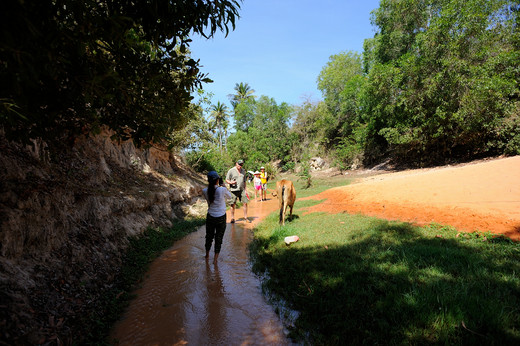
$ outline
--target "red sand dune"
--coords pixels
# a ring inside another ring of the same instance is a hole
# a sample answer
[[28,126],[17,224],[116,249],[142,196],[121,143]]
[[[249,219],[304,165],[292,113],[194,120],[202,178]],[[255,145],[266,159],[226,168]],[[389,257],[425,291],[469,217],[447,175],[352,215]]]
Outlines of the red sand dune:
[[451,225],[462,231],[489,231],[502,234],[516,240],[520,240],[520,156],[481,161],[473,163],[429,169],[411,170],[368,177],[350,185],[331,189],[310,198],[325,199],[325,201],[308,209],[307,212],[323,211],[333,213],[343,212],[364,214],[392,220],[406,221],[421,225],[433,223]]

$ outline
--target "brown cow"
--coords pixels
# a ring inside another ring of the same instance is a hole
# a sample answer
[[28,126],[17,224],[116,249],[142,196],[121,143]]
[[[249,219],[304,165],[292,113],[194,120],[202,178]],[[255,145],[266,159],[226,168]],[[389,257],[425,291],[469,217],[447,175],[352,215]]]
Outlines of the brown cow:
[[288,206],[290,209],[290,216],[292,216],[293,207],[296,197],[296,192],[293,183],[289,180],[284,179],[276,182],[276,193],[273,193],[273,195],[277,196],[279,202],[280,214],[279,223],[283,225],[285,224],[285,216]]

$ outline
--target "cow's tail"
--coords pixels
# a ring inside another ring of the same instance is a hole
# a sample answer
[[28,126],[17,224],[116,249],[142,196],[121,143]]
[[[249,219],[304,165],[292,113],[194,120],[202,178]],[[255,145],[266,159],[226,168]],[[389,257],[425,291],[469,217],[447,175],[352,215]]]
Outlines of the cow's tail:
[[281,223],[283,222],[285,206],[286,205],[285,196],[285,186],[286,185],[282,186],[281,199],[282,202],[281,206],[280,211],[279,223]]

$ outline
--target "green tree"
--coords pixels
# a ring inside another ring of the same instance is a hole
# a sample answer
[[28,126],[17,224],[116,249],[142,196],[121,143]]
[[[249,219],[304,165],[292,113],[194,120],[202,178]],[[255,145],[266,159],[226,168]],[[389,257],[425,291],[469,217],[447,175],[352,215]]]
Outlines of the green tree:
[[[215,138],[216,122],[221,123],[222,131],[225,137],[227,122],[226,117],[211,112],[220,111],[227,111],[225,106],[219,102],[214,106],[211,101],[213,94],[204,92],[202,89],[198,89],[198,100],[196,104],[191,104],[189,109],[194,109],[194,114],[191,116],[187,126],[181,131],[177,131],[172,134],[182,145],[177,147],[185,149],[184,154],[189,165],[198,171],[203,172],[214,170],[222,175],[226,173],[226,168],[230,167],[233,163],[224,149],[223,151],[219,140]],[[213,121],[208,121],[207,114],[213,115]]]
[[290,134],[295,137],[291,151],[291,156],[295,162],[296,162],[302,159],[303,155],[314,156],[315,154],[319,155],[320,146],[323,144],[324,136],[320,130],[323,128],[320,124],[322,118],[319,108],[326,108],[325,104],[322,101],[318,102],[313,102],[307,100],[300,105],[294,108],[295,118],[290,130]]
[[350,81],[354,78],[362,75],[362,58],[359,53],[348,51],[333,55],[329,57],[329,60],[325,67],[322,68],[317,80],[318,88],[322,93],[326,103],[334,114],[339,114],[342,110],[342,104],[345,100],[342,99],[341,95],[347,84]]
[[244,101],[249,99],[254,98],[254,90],[247,84],[249,83],[239,82],[241,83],[236,83],[234,89],[236,94],[232,94],[228,95],[228,96],[234,109],[237,105]]
[[197,102],[191,102],[186,112],[190,113],[185,116],[189,119],[186,125],[182,128],[171,132],[168,136],[169,149],[179,152],[185,149],[192,151],[202,148],[206,148],[213,145],[215,141],[214,137],[211,131],[210,125],[205,116],[207,114],[211,111],[211,100],[214,94],[204,92],[204,90],[200,89],[197,90],[198,98]]
[[319,142],[323,143],[328,152],[336,159],[336,163],[342,168],[350,167],[355,160],[360,160],[363,156],[365,137],[365,125],[361,117],[361,102],[360,96],[365,87],[366,79],[362,63],[364,56],[355,52],[342,52],[342,53],[330,56],[328,64],[322,69],[318,78],[318,88],[322,91],[328,111],[321,111],[314,124],[320,134]]
[[218,139],[218,143],[220,151],[223,152],[224,141],[227,136],[228,121],[227,118],[228,117],[227,110],[227,106],[218,101],[217,104],[212,107],[211,115],[212,123],[212,127],[216,129]]
[[239,130],[229,136],[227,145],[228,155],[235,161],[238,159],[246,160],[246,167],[251,167],[251,162],[249,158],[252,153],[252,140],[248,133]]
[[292,116],[292,108],[286,103],[277,104],[275,100],[266,96],[261,96],[256,100],[252,99],[246,100],[240,103],[235,111],[247,108],[247,115],[248,121],[242,123],[236,127],[237,131],[228,138],[228,152],[231,157],[240,157],[248,161],[248,167],[265,165],[268,162],[279,159],[283,161],[290,160],[289,155],[292,144],[289,140],[289,123]]
[[239,2],[234,0],[189,0],[173,2],[164,0],[132,1],[88,0],[84,1],[62,0],[23,1],[7,0],[0,13],[0,123],[9,138],[26,140],[39,137],[51,142],[59,142],[85,132],[98,130],[102,125],[107,125],[123,138],[133,138],[137,144],[162,141],[165,135],[184,126],[192,90],[208,79],[199,70],[199,63],[188,56],[189,36],[196,33],[209,38],[218,31],[229,32],[238,16]]
[[514,151],[509,143],[518,143],[518,137],[519,89],[518,85],[520,56],[517,49],[518,35],[517,16],[519,5],[517,0],[502,0],[492,1],[482,0],[464,1],[460,0],[428,1],[407,0],[398,2],[384,0],[373,16],[373,22],[379,29],[373,41],[365,45],[371,49],[364,57],[371,65],[368,81],[360,99],[371,143],[383,151],[387,149],[396,156],[415,161],[440,161],[452,158],[468,158]]
[[234,88],[235,94],[228,95],[231,101],[233,107],[235,127],[236,130],[246,131],[252,124],[253,119],[255,111],[254,108],[256,103],[255,102],[254,90],[246,83],[240,82],[242,83],[236,83]]
[[254,98],[250,98],[245,100],[244,100],[237,104],[233,111],[234,126],[236,131],[242,131],[247,132],[252,125],[254,120],[256,109],[256,102]]
[[200,172],[207,172],[213,170],[217,171],[220,176],[225,176],[229,168],[233,165],[233,161],[226,152],[221,152],[219,148],[213,144],[206,143],[194,150],[185,152],[185,156],[188,164],[196,170]]
[[292,116],[292,108],[286,103],[277,104],[275,100],[266,96],[261,96],[256,103],[256,111],[252,129],[249,131],[252,135],[255,145],[255,150],[266,154],[269,161],[276,158],[286,161],[291,145],[288,141],[289,122]]

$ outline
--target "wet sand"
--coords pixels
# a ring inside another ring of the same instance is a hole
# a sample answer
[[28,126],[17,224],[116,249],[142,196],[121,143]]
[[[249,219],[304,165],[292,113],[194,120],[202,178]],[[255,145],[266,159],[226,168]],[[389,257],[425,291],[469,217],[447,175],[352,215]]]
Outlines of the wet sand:
[[208,261],[204,259],[205,252],[204,245],[205,231],[204,227],[177,242],[152,264],[142,287],[134,293],[138,296],[133,301],[122,319],[115,327],[111,335],[112,344],[125,345],[285,345],[290,344],[282,323],[262,294],[260,279],[252,273],[248,255],[248,245],[252,238],[251,228],[266,215],[277,209],[277,201],[270,195],[269,200],[262,202],[250,201],[248,217],[254,222],[246,223],[241,209],[236,211],[237,224],[229,224],[230,217],[228,212],[228,223],[222,246],[218,264],[213,264],[213,247]]

